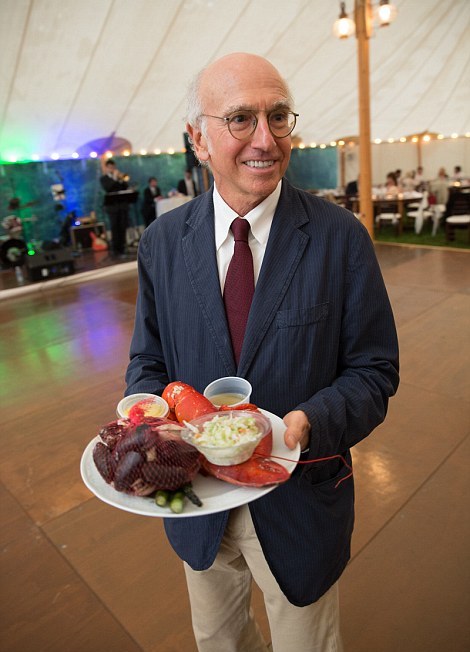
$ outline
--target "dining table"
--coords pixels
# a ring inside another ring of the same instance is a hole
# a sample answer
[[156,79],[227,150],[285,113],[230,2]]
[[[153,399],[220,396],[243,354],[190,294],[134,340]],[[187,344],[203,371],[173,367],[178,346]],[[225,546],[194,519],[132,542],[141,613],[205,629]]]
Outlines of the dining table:
[[159,199],[155,202],[156,204],[156,216],[157,218],[163,214],[173,209],[178,207],[191,200],[192,198],[188,196],[180,194],[171,197]]
[[[374,220],[382,212],[394,212],[400,214],[401,218],[398,221],[398,233],[401,234],[403,229],[403,222],[406,216],[406,209],[409,204],[415,203],[419,203],[423,197],[422,193],[415,191],[409,191],[393,195],[385,194],[381,192],[372,192],[372,198],[374,213]],[[359,215],[360,200],[359,196],[349,198],[352,206],[352,212]]]

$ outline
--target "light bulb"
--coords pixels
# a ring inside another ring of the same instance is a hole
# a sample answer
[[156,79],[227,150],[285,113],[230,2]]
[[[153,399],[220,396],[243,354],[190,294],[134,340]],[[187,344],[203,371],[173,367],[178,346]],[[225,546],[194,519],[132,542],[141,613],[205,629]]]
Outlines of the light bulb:
[[340,11],[339,18],[335,22],[333,26],[333,33],[337,38],[344,39],[355,34],[355,24],[353,20],[349,18],[346,12],[345,7],[345,3],[341,1],[340,6]]
[[381,0],[380,4],[377,11],[378,17],[379,22],[381,27],[384,26],[388,26],[395,18],[397,14],[397,8],[386,0]]

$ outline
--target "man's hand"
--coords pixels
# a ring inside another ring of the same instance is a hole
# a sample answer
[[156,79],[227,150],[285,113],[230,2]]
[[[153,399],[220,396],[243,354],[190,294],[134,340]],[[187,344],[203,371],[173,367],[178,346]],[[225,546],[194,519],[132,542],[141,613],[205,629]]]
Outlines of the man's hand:
[[287,428],[284,436],[285,444],[291,449],[295,448],[296,444],[299,442],[302,450],[308,447],[309,443],[311,426],[306,414],[300,410],[294,410],[284,416],[283,420]]

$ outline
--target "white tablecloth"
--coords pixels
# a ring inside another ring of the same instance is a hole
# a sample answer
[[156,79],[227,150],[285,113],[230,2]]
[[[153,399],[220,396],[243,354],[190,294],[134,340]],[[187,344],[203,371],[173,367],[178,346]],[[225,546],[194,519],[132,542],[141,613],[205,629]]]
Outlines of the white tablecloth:
[[168,198],[160,199],[156,202],[156,214],[157,218],[161,215],[189,201],[191,201],[191,197],[183,195]]

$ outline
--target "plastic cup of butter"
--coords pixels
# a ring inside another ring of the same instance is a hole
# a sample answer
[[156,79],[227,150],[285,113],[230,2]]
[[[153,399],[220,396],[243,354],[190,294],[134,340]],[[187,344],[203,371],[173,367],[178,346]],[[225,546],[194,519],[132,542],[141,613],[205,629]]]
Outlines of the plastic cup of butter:
[[169,409],[168,403],[161,397],[157,395],[148,393],[137,393],[126,396],[118,403],[116,413],[118,418],[128,418],[130,409],[136,404],[142,402],[143,411],[146,416],[156,417],[160,417],[164,418],[168,415]]
[[212,402],[214,406],[219,407],[223,405],[234,407],[245,403],[249,403],[251,398],[252,388],[251,384],[244,378],[233,376],[216,379],[208,384],[203,393],[206,398]]

